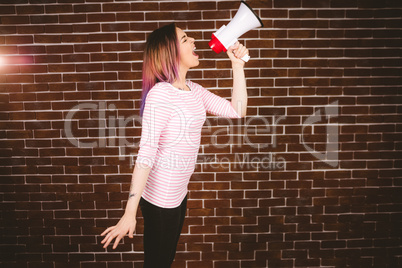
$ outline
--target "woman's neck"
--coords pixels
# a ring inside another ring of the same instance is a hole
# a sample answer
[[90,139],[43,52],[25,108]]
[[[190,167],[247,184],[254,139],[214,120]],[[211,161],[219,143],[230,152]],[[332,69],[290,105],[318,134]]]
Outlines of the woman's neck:
[[180,83],[176,81],[176,82],[172,84],[173,86],[177,88],[185,91],[189,91],[190,90],[186,83],[185,84],[185,80],[183,83]]
[[183,70],[181,67],[179,73],[179,78],[171,85],[175,86],[177,88],[184,90],[189,90],[186,84],[186,76],[188,69]]

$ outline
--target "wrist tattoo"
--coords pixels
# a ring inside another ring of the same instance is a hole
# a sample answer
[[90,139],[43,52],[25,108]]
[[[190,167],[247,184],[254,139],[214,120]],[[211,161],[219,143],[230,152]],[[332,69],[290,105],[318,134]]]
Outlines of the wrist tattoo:
[[137,195],[136,194],[136,193],[129,193],[129,199]]

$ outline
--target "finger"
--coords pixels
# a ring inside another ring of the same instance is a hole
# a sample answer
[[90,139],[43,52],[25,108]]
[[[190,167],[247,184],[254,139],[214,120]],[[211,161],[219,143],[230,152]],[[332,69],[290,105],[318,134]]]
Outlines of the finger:
[[227,49],[228,51],[233,53],[234,50],[238,49],[240,43],[238,42],[237,42],[231,46]]
[[107,248],[110,243],[110,241],[108,241],[104,244],[103,248]]
[[108,241],[110,237],[110,232],[102,241],[102,242],[100,243],[105,244],[104,247],[105,248],[108,246],[109,242]]
[[108,234],[105,238],[102,238],[104,239],[100,242],[103,244],[105,243],[105,240],[106,242],[109,236]]
[[248,55],[248,49],[244,47],[244,49],[242,49],[239,53],[239,58],[241,58],[246,55]]
[[238,48],[236,49],[234,53],[236,54],[234,55],[238,58],[242,58],[241,57],[243,54],[246,48],[242,45],[240,44]]
[[107,241],[109,239],[113,232],[114,228],[110,227],[112,228],[108,228],[110,229],[108,233],[106,234],[106,230],[104,233],[107,235],[105,237],[101,242],[101,243],[105,243],[105,241]]
[[238,50],[238,48],[235,49],[233,49],[227,52],[230,58],[234,57],[235,58],[238,56],[236,55]]
[[129,232],[129,238],[133,238],[134,231],[134,227],[130,227]]
[[112,236],[108,237],[108,238],[104,246],[104,248],[107,248],[108,246],[116,236],[115,234],[114,236]]
[[119,234],[115,232],[117,231],[111,231],[105,238],[102,242],[107,244],[104,245],[104,249],[105,248],[111,243],[111,241]]
[[240,56],[241,55],[244,54],[247,49],[245,46],[242,46],[239,50],[238,52]]
[[107,234],[107,235],[101,242],[102,244],[109,240],[110,236],[111,238],[111,233]]
[[114,250],[118,245],[122,237],[120,236],[118,236],[115,240],[113,247]]
[[238,49],[239,47],[240,46],[241,46],[240,42],[238,41],[232,46],[234,50],[235,49]]
[[239,50],[236,56],[239,58],[242,58],[246,55],[248,55],[248,48],[247,50],[244,46],[240,51]]
[[116,227],[114,226],[108,228],[100,235],[103,236],[113,229],[114,228]]
[[227,51],[228,55],[230,53],[234,53],[235,48],[232,46],[228,48]]

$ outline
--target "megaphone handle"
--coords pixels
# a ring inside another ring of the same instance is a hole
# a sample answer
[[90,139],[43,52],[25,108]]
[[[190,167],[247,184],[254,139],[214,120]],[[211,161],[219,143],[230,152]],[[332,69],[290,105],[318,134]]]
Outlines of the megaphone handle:
[[[241,58],[244,62],[248,62],[250,58],[250,56],[248,55],[246,55]],[[229,43],[228,47],[229,47],[235,44],[238,40],[236,38],[234,39]]]
[[241,58],[244,62],[248,62],[250,58],[251,57],[247,54]]

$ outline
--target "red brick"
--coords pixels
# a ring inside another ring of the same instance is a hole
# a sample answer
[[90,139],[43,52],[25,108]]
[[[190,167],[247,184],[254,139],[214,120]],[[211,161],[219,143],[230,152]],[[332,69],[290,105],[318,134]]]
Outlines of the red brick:
[[285,0],[283,1],[274,1],[274,7],[277,8],[292,8],[301,7],[301,0]]
[[[144,21],[145,14],[141,12],[135,13],[133,12],[129,13],[119,12],[119,14],[116,18],[116,21]],[[154,27],[153,29],[155,29]]]

